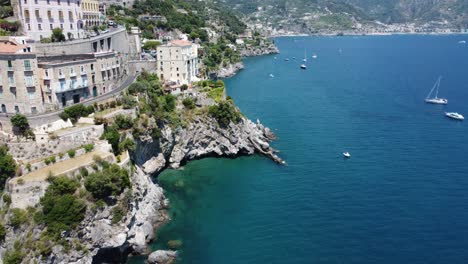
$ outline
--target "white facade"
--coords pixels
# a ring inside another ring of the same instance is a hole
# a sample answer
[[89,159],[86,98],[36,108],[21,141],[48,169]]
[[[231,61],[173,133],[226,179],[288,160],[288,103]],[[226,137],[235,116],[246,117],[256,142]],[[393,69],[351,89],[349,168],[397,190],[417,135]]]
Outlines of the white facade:
[[169,43],[162,45],[157,48],[157,54],[158,74],[161,80],[175,83],[179,85],[188,84],[198,80],[197,76],[199,72],[198,57],[198,46],[195,44],[188,41],[176,40]]
[[63,33],[68,40],[69,37],[76,39],[84,37],[84,24],[80,0],[17,0],[18,4],[15,13],[22,23],[24,32],[32,39],[38,41],[43,38],[49,38],[52,34],[52,29],[57,28],[63,28]]

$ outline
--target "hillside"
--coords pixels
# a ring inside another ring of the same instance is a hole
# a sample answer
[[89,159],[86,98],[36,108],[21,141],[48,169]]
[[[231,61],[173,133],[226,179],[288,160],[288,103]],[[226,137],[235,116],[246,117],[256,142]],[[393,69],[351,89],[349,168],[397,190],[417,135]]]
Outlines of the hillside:
[[352,30],[370,27],[377,27],[385,25],[406,24],[413,24],[417,27],[434,28],[467,28],[468,20],[468,1],[464,0],[223,0],[224,5],[244,14],[249,24],[255,24],[275,30],[284,30],[299,33],[315,33],[327,31]]

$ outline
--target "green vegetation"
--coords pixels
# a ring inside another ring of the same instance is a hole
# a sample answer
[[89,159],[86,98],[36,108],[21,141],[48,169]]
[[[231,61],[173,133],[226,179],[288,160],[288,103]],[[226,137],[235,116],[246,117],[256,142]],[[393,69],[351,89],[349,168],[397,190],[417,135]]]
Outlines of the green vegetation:
[[94,148],[94,144],[91,143],[89,144],[84,145],[85,152],[87,153],[91,152]]
[[114,122],[118,129],[123,130],[129,129],[133,127],[134,122],[131,116],[125,116],[121,114],[120,114],[116,116]]
[[67,151],[67,153],[70,158],[74,158],[76,154],[76,151],[73,149],[71,149]]
[[52,31],[52,33],[51,38],[52,42],[61,42],[65,41],[65,35],[63,33],[63,29],[59,28],[54,28]]
[[13,208],[12,210],[11,208],[10,224],[13,228],[18,228],[22,225],[26,223],[28,219],[27,218],[27,213],[25,210],[16,208]]
[[47,227],[47,231],[57,239],[62,231],[68,231],[74,228],[83,220],[86,209],[86,204],[74,195],[80,184],[75,180],[70,179],[64,176],[60,177],[52,178],[51,184],[47,189],[45,195],[41,198],[40,203],[42,206],[42,212],[38,212],[35,218],[37,221],[45,223]]
[[6,234],[6,230],[4,225],[0,223],[0,242],[3,242],[5,238]]
[[121,99],[121,101],[123,109],[130,109],[134,108],[137,104],[137,103],[134,97],[129,95],[124,95]]
[[156,49],[160,44],[161,46],[161,42],[157,41],[146,41],[142,47],[145,50],[156,50]]
[[224,127],[228,126],[230,122],[237,123],[239,122],[241,118],[240,114],[236,108],[231,102],[227,101],[223,101],[218,104],[219,105],[214,105],[209,108],[209,114],[217,120],[220,126]]
[[194,98],[185,98],[182,102],[185,108],[186,108],[190,110],[195,108],[196,106],[196,102]]
[[76,123],[80,117],[85,117],[93,113],[94,113],[94,107],[92,106],[87,106],[87,107],[82,104],[77,104],[72,106],[71,106],[64,109],[64,110],[60,115],[60,117],[64,120],[71,119],[72,123]]
[[24,115],[20,114],[16,114],[10,118],[10,121],[12,125],[18,134],[22,135],[32,134],[32,131],[28,131],[29,129],[29,123],[27,119]]
[[[12,156],[8,153],[8,149],[6,145],[0,145],[0,189],[3,189],[6,181],[9,178],[15,176],[16,168],[17,168],[16,163]],[[3,195],[4,200],[5,202],[5,195]]]
[[118,196],[123,192],[125,188],[130,187],[130,182],[128,170],[122,169],[117,165],[113,164],[106,168],[101,171],[90,174],[85,180],[85,184],[86,190],[88,190],[96,200],[105,199],[112,195],[113,196]]
[[104,134],[102,135],[102,139],[105,139],[111,144],[114,154],[118,155],[120,153],[119,151],[120,135],[118,129],[119,128],[115,125],[111,125],[113,126],[109,126],[105,127]]

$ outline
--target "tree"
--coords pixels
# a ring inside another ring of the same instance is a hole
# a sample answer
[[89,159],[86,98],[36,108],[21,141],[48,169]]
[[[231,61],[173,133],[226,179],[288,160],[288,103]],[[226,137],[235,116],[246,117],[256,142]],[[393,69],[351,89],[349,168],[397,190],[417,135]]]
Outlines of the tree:
[[87,106],[87,107],[82,104],[77,104],[72,106],[71,106],[64,109],[64,110],[60,115],[60,117],[64,120],[71,119],[72,123],[76,123],[80,117],[88,116],[89,115],[94,112],[94,107],[92,106]]
[[230,102],[224,101],[216,105],[214,105],[209,108],[209,114],[217,120],[220,126],[224,127],[228,126],[230,122],[238,123],[240,120],[240,114]]
[[195,100],[192,98],[185,98],[182,103],[183,103],[184,107],[188,109],[194,109],[196,107]]
[[14,176],[16,171],[16,163],[11,155],[8,154],[8,149],[6,145],[0,145],[0,189],[3,189],[6,181],[9,178]]
[[63,34],[63,30],[60,28],[54,28],[52,31],[52,33],[51,38],[52,42],[61,42],[65,41],[65,35]]
[[20,114],[14,114],[16,115],[12,116],[10,120],[13,127],[22,135],[24,135],[24,134],[29,127],[29,124],[27,119],[24,115]]
[[143,46],[142,48],[145,50],[156,50],[156,49],[160,44],[161,46],[161,42],[157,41],[146,41]]
[[124,169],[121,169],[117,164],[112,164],[110,167],[106,168],[101,171],[94,173],[90,174],[85,180],[85,186],[88,191],[92,194],[95,199],[105,199],[112,195],[119,195],[123,192],[125,188],[130,186],[130,182],[129,178],[128,171]]

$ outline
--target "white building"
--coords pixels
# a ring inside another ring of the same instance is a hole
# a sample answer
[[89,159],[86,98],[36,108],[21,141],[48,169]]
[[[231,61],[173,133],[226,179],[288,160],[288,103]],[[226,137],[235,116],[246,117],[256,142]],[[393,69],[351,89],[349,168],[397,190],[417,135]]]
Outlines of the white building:
[[198,80],[197,76],[199,72],[198,55],[198,45],[188,41],[180,40],[175,40],[157,47],[157,54],[158,74],[161,80],[175,83],[179,85],[188,84]]
[[52,34],[52,29],[61,27],[66,38],[80,38],[84,37],[84,24],[80,0],[13,0],[11,1],[18,1],[13,5],[15,14],[21,22],[23,27],[23,31],[31,38],[37,41],[43,38],[49,38]]

